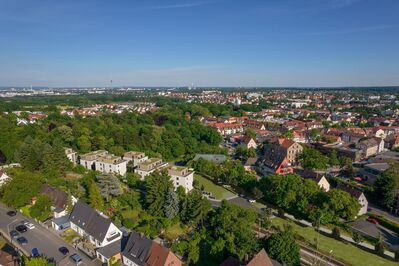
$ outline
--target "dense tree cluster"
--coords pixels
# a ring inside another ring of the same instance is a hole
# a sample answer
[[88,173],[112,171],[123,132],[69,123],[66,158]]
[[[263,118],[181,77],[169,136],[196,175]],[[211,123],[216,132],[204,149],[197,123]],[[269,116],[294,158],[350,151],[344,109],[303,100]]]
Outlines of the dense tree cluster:
[[355,198],[351,197],[348,193],[341,190],[332,189],[327,193],[321,190],[317,184],[313,180],[307,179],[303,181],[299,175],[293,174],[288,174],[283,177],[279,175],[273,175],[266,177],[261,180],[260,185],[262,191],[268,201],[283,209],[288,211],[298,217],[308,219],[314,222],[326,223],[337,222],[339,218],[350,220],[354,219],[360,209],[360,205]]

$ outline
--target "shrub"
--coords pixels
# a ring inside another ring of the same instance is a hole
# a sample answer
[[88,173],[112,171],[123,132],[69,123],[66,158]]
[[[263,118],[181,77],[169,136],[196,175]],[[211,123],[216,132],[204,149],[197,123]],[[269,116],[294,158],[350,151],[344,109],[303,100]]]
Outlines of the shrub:
[[334,227],[332,231],[332,235],[335,239],[339,240],[340,238],[340,231],[338,227]]

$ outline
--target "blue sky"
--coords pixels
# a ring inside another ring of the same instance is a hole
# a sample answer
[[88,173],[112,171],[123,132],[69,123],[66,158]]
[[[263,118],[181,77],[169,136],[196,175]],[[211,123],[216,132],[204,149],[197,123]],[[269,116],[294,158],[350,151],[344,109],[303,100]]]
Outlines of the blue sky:
[[399,85],[399,0],[140,0],[0,0],[0,85],[27,86],[107,86],[112,78],[115,85],[147,86],[186,86],[192,83],[198,86],[366,86]]

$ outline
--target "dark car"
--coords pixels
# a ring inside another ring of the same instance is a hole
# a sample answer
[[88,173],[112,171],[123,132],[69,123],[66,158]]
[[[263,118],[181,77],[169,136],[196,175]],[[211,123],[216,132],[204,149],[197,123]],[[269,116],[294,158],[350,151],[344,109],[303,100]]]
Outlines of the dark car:
[[17,238],[18,243],[22,245],[26,245],[28,242],[28,241],[25,237],[21,236],[22,237]]
[[14,216],[18,213],[15,211],[11,211],[13,210],[7,212],[8,217],[9,216]]
[[63,255],[65,255],[69,254],[69,252],[68,248],[67,248],[63,246],[58,249]]
[[18,231],[14,230],[12,230],[10,231],[10,235],[12,238],[16,238],[20,236],[19,235]]
[[25,225],[21,224],[22,225],[18,225],[16,228],[17,231],[21,233],[23,233],[27,231],[27,227]]
[[76,265],[79,265],[82,261],[79,255],[75,253],[76,254],[71,255],[70,258]]

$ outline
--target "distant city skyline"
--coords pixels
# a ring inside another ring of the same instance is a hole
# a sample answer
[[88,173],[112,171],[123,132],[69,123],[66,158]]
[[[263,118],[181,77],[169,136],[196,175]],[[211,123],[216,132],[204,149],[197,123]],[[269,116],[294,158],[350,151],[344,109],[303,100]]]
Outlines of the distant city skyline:
[[113,86],[189,86],[193,84],[200,87],[324,87],[371,86],[399,86],[399,1],[393,0],[291,0],[273,1],[255,0],[251,1],[237,0],[150,0],[122,1],[65,0],[53,1],[47,0],[29,1],[0,0],[0,86],[48,86],[52,87],[95,86],[108,87],[113,79]]

